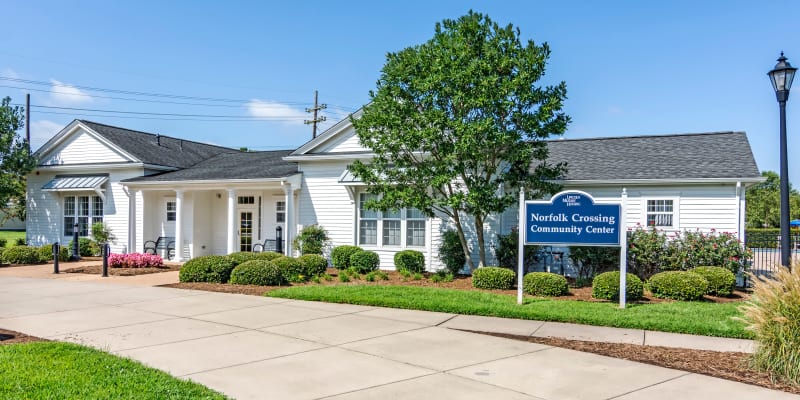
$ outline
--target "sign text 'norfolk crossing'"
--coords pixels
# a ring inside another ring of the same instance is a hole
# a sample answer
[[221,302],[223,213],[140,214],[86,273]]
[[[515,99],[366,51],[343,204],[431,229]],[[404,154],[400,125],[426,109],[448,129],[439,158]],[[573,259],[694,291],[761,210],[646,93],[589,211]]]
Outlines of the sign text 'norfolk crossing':
[[574,191],[568,191],[557,194],[549,201],[528,201],[525,205],[525,217],[526,225],[525,244],[574,245],[620,246],[620,218],[621,208],[619,204],[595,204],[594,200],[586,193]]

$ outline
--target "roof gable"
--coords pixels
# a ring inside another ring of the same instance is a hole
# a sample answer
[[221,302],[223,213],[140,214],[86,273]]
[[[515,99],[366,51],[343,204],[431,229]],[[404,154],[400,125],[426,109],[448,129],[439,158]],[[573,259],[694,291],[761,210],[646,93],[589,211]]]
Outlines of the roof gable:
[[135,157],[109,142],[95,132],[79,122],[75,120],[34,153],[40,159],[39,164],[44,166],[111,163],[126,163],[138,161]]
[[362,153],[370,151],[360,145],[350,118],[359,118],[363,112],[363,108],[344,118],[315,138],[301,146],[289,155],[289,157],[309,155],[318,155],[336,153]]
[[742,132],[716,132],[712,133],[619,137],[547,141],[550,163],[564,162],[568,165],[564,180],[595,181],[622,180],[644,180],[648,179],[669,180],[704,179],[742,179],[759,178],[760,174],[751,150],[746,134]]

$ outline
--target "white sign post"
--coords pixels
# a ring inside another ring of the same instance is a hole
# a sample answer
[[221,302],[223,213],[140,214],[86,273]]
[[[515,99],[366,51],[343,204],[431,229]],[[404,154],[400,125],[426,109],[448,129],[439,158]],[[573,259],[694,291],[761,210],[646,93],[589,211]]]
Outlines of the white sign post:
[[619,307],[624,309],[626,306],[626,291],[627,287],[626,283],[627,273],[627,236],[626,213],[627,193],[624,187],[621,195],[620,226],[620,284]]
[[521,186],[519,196],[519,222],[520,220],[518,231],[518,275],[517,304],[523,304],[523,289],[524,257],[524,231],[522,223],[525,216],[525,193],[523,188]]

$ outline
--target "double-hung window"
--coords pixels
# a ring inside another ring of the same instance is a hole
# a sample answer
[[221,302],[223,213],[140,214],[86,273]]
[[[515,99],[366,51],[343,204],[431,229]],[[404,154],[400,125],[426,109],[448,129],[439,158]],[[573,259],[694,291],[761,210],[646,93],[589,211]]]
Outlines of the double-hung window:
[[655,199],[651,200],[647,200],[647,209],[646,218],[647,226],[670,228],[674,226],[674,207],[673,200],[659,199]]
[[373,194],[361,193],[359,197],[358,214],[358,245],[365,245],[395,247],[404,247],[425,246],[426,218],[421,211],[411,208],[406,208],[381,212],[368,209],[365,206],[366,202],[377,197]]
[[166,220],[168,221],[172,221],[172,222],[176,221],[177,211],[177,205],[176,201],[167,201],[166,204]]
[[78,223],[78,235],[84,237],[89,236],[90,224],[103,222],[103,200],[98,196],[65,196],[63,200],[64,236],[72,236],[74,224]]
[[286,212],[286,202],[284,201],[277,201],[276,204],[276,223],[283,223],[285,222]]

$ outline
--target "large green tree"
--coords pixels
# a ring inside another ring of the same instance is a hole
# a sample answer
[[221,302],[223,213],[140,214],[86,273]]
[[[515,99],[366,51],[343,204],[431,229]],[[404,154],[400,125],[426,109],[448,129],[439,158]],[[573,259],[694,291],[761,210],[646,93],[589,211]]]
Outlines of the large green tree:
[[10,106],[11,98],[5,97],[0,104],[0,211],[5,212],[5,218],[2,222],[7,218],[16,217],[24,220],[25,216],[26,175],[31,172],[36,165],[36,161],[30,154],[27,140],[18,133],[24,126],[24,109],[18,106]]
[[[775,228],[780,227],[780,179],[779,174],[773,171],[763,171],[762,175],[766,180],[747,189],[745,198],[746,200],[746,224],[747,228]],[[790,219],[796,219],[800,218],[800,193],[796,190],[792,188],[790,183],[789,203],[790,205]]]
[[519,30],[511,25],[500,26],[485,15],[470,11],[466,16],[436,24],[433,38],[422,44],[388,54],[375,90],[370,92],[371,101],[363,110],[363,115],[353,121],[360,143],[374,152],[374,157],[366,162],[356,162],[349,168],[379,199],[367,202],[367,208],[385,210],[414,207],[431,216],[440,213],[449,217],[456,228],[471,269],[475,268],[465,233],[474,230],[481,264],[486,263],[485,225],[490,214],[501,212],[516,203],[518,187],[524,187],[529,196],[537,197],[552,193],[559,188],[553,181],[563,172],[563,166],[547,164],[547,145],[541,140],[563,133],[570,119],[561,110],[566,96],[566,84],[562,82],[551,86],[539,86],[550,52],[548,45],[521,40]]

